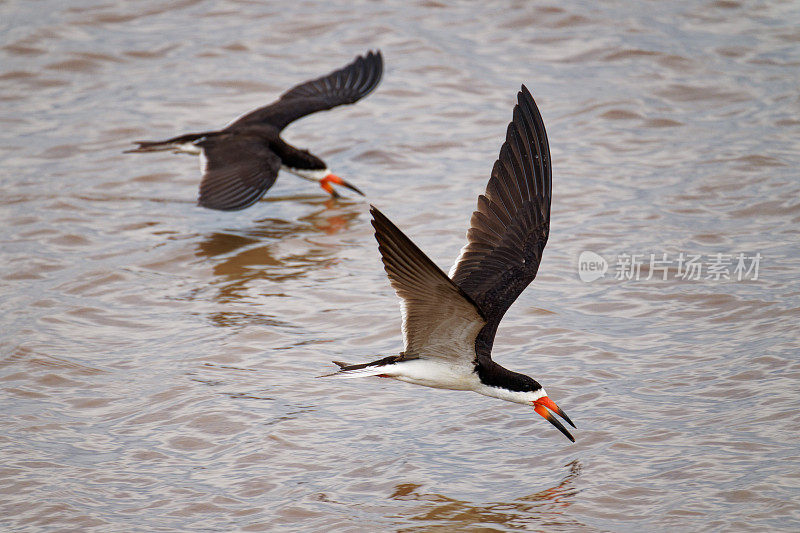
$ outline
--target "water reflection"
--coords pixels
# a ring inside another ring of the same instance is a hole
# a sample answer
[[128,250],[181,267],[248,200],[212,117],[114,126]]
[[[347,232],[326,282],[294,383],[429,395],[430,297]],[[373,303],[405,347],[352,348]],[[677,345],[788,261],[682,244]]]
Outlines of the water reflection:
[[[213,266],[214,280],[211,285],[215,288],[213,299],[220,303],[231,302],[241,302],[255,283],[265,281],[276,283],[305,276],[311,270],[329,266],[335,259],[338,248],[315,242],[313,236],[333,235],[346,230],[364,209],[362,202],[316,197],[312,199],[303,199],[301,203],[317,207],[314,211],[295,220],[286,220],[278,218],[265,218],[254,221],[251,228],[232,228],[212,232],[202,237],[198,243],[195,255]],[[286,200],[297,201],[300,197],[294,197]]]
[[350,200],[336,199],[328,197],[321,201],[307,202],[311,205],[320,205],[324,207],[315,211],[299,219],[308,223],[318,232],[324,233],[327,235],[334,235],[345,229],[347,229],[350,225],[363,210],[364,203],[359,200]]
[[[566,526],[576,527],[583,525],[572,517],[566,515],[566,511],[579,491],[576,486],[576,482],[582,471],[582,465],[578,459],[564,465],[569,471],[559,483],[549,488],[509,502],[491,502],[484,504],[476,504],[433,493],[419,493],[420,485],[409,483],[397,485],[391,498],[396,500],[424,502],[421,509],[415,509],[413,515],[403,517],[415,521],[422,521],[434,526],[439,525],[445,526],[449,530],[464,530],[477,524],[486,525],[495,524],[513,528],[528,529],[532,524],[551,527]],[[402,528],[397,531],[408,531],[415,528]]]

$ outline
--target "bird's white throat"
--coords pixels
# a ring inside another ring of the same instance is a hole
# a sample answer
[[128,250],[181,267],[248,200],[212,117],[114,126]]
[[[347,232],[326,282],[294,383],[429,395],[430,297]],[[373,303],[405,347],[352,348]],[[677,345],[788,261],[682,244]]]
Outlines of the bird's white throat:
[[524,392],[514,391],[500,387],[493,387],[480,382],[480,385],[473,390],[480,394],[519,404],[530,405],[537,400],[547,395],[545,389],[541,388],[535,391]]
[[282,164],[281,169],[309,181],[318,182],[325,178],[332,172],[327,168],[319,170],[299,169],[293,168],[283,165]]

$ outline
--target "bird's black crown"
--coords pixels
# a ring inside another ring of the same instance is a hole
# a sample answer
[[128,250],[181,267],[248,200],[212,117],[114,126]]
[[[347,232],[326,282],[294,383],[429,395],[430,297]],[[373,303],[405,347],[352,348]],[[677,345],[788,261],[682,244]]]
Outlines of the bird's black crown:
[[488,363],[478,363],[475,370],[478,374],[480,381],[486,385],[495,387],[502,388],[516,392],[534,392],[543,388],[537,381],[526,375],[508,370],[490,360]]

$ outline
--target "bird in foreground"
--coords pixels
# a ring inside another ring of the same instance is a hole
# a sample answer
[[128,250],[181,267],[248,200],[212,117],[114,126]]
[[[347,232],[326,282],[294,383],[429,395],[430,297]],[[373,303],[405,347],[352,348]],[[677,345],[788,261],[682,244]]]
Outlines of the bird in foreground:
[[507,134],[484,194],[479,196],[477,208],[471,218],[467,241],[448,276],[378,209],[371,205],[372,221],[386,273],[401,302],[404,349],[400,354],[361,364],[351,364],[334,361],[341,369],[330,376],[343,377],[380,376],[434,388],[471,391],[512,402],[531,406],[574,443],[574,438],[553,413],[557,414],[573,427],[572,421],[547,395],[543,387],[530,377],[504,368],[492,360],[491,351],[497,328],[505,312],[536,276],[549,231],[552,179],[549,147],[543,120],[531,95],[523,84]]
[[383,61],[380,51],[360,56],[346,66],[327,75],[298,85],[283,94],[276,102],[246,114],[221,130],[187,134],[161,141],[137,141],[138,147],[126,152],[131,153],[162,151],[200,155],[202,177],[198,202],[203,207],[220,210],[239,210],[249,207],[259,200],[274,183],[281,169],[308,180],[318,182],[322,188],[334,197],[339,196],[331,184],[341,185],[363,195],[359,189],[331,172],[323,160],[307,151],[299,149],[285,142],[280,136],[281,131],[292,122],[314,112],[327,110],[340,105],[355,103],[375,89],[382,77]]

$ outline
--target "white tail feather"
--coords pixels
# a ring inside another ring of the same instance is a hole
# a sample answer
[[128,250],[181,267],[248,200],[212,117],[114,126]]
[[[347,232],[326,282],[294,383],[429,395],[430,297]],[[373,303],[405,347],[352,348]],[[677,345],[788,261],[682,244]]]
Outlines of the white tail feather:
[[322,375],[317,377],[352,378],[374,376],[386,373],[386,367],[366,367],[361,369],[349,370],[341,370],[334,373]]

